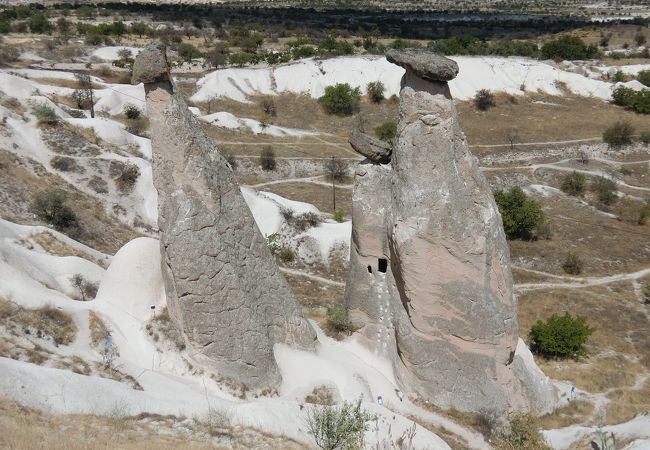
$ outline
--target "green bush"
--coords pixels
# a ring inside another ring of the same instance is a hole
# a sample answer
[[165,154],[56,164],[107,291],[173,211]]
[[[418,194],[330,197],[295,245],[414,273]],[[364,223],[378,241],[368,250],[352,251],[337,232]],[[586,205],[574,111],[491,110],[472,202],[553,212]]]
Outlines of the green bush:
[[579,256],[572,252],[569,252],[566,257],[562,265],[563,270],[568,274],[574,275],[578,275],[582,273],[583,267],[583,263]]
[[603,133],[603,141],[611,147],[616,148],[631,144],[634,131],[634,129],[628,122],[618,121],[606,129]]
[[134,164],[128,164],[124,166],[124,167],[120,175],[116,181],[118,188],[121,192],[126,193],[131,191],[135,185],[140,175],[140,171],[138,166]]
[[536,417],[526,413],[520,412],[515,412],[508,415],[508,423],[497,429],[495,439],[494,446],[495,450],[551,450],[540,432],[539,422]]
[[593,180],[592,185],[592,189],[597,195],[600,202],[605,205],[610,205],[614,203],[618,198],[617,193],[617,188],[616,184],[613,180],[603,177],[598,177]]
[[534,200],[528,198],[521,188],[515,187],[508,192],[499,190],[495,192],[494,197],[502,217],[505,234],[508,239],[532,239],[535,235],[536,230],[545,220],[544,214],[539,204]]
[[574,171],[569,174],[565,175],[562,181],[561,190],[566,193],[573,196],[581,196],[585,193],[586,178],[584,174]]
[[344,213],[340,210],[338,210],[334,212],[334,220],[339,223],[340,223],[344,222],[345,218]]
[[361,408],[361,399],[354,403],[345,402],[340,407],[328,406],[317,406],[308,411],[306,422],[308,432],[313,436],[318,447],[324,450],[348,450],[364,448],[364,434],[369,429],[371,421],[376,420],[374,416]]
[[615,72],[613,76],[612,77],[612,82],[616,83],[619,82],[624,82],[625,80],[625,75],[622,71],[618,70],[620,71]]
[[381,81],[375,81],[367,83],[367,89],[368,95],[372,102],[376,103],[380,103],[384,98],[385,86]]
[[360,92],[359,88],[352,88],[348,83],[339,83],[332,86],[327,86],[325,89],[325,94],[319,98],[319,102],[328,113],[342,116],[351,115],[357,110],[358,110],[360,98]]
[[46,16],[42,13],[37,13],[32,16],[29,20],[28,24],[31,32],[39,34],[48,33],[52,32],[53,25],[48,21]]
[[45,190],[37,192],[34,196],[31,203],[31,211],[37,215],[42,220],[51,224],[57,229],[67,229],[77,224],[77,219],[73,210],[66,205],[67,195],[64,190],[56,189],[47,191]]
[[139,109],[134,105],[130,104],[126,104],[124,108],[124,113],[125,115],[128,119],[135,120],[139,118],[141,113]]
[[650,131],[645,131],[647,132],[642,132],[640,135],[639,141],[645,145],[648,146],[650,143]]
[[275,153],[271,146],[266,146],[262,149],[259,161],[261,166],[263,170],[268,171],[272,171],[276,169],[276,164]]
[[595,59],[600,55],[596,45],[587,45],[578,37],[566,35],[555,39],[544,44],[541,49],[541,54],[543,59],[564,60],[580,60]]
[[637,80],[644,85],[650,87],[650,69],[646,69],[648,70],[643,70],[637,73]]
[[277,254],[281,261],[286,262],[284,263],[293,262],[295,259],[295,254],[293,250],[289,247],[281,247]]
[[350,333],[354,331],[354,327],[349,318],[347,310],[342,304],[336,304],[327,308],[326,319],[327,317],[327,325],[330,330],[336,333]]
[[183,43],[178,46],[177,51],[179,57],[186,62],[190,62],[192,59],[199,58],[203,55],[193,44]]
[[622,106],[635,112],[643,114],[650,114],[650,89],[645,89],[638,91],[622,86],[616,89],[615,89],[612,95],[612,103]]
[[41,103],[34,106],[34,114],[36,117],[38,122],[43,124],[52,125],[58,123],[58,117],[55,112],[53,108],[44,103]]
[[532,327],[528,337],[531,344],[531,350],[546,357],[561,358],[566,358],[570,357],[575,358],[585,355],[584,345],[595,330],[588,325],[585,318],[579,315],[575,317],[566,312],[563,316],[553,315],[545,322],[539,321]]
[[392,142],[396,135],[397,131],[397,123],[393,121],[388,121],[376,127],[374,131],[376,136],[380,139],[387,142]]

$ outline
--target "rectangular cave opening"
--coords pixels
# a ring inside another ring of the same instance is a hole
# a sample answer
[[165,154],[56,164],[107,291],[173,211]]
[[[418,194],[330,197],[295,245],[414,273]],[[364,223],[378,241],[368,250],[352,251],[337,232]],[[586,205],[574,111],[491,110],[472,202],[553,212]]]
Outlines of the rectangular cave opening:
[[379,258],[378,261],[378,268],[379,272],[384,273],[386,273],[388,265],[388,263],[387,259],[383,258]]

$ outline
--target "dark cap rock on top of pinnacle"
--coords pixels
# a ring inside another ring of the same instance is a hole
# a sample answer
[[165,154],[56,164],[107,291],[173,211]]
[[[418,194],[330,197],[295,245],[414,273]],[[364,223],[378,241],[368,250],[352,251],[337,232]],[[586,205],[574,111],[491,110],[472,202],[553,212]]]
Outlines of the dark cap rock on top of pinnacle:
[[160,43],[153,43],[146,46],[138,55],[133,65],[132,74],[132,81],[135,85],[140,82],[147,83],[152,83],[169,80],[169,70],[164,45]]
[[457,63],[449,58],[424,50],[414,49],[392,49],[385,55],[388,61],[398,65],[413,73],[420,78],[431,81],[447,82],[455,78],[459,70]]

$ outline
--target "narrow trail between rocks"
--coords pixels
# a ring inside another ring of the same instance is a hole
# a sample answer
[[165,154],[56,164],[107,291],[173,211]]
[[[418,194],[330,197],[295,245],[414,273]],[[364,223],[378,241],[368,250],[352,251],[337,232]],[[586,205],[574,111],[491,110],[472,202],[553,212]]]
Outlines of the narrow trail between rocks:
[[306,278],[325,284],[338,287],[345,287],[345,283],[336,281],[313,274],[305,271],[301,271],[296,269],[291,269],[283,267],[279,267],[280,271],[287,274]]
[[581,288],[608,284],[621,281],[633,281],[650,274],[650,268],[643,269],[635,272],[618,274],[601,277],[580,277],[562,276],[526,268],[513,266],[513,268],[524,271],[558,279],[567,280],[569,282],[559,283],[546,282],[534,283],[525,283],[515,284],[515,289],[519,291],[530,291],[534,290],[558,288],[565,289]]

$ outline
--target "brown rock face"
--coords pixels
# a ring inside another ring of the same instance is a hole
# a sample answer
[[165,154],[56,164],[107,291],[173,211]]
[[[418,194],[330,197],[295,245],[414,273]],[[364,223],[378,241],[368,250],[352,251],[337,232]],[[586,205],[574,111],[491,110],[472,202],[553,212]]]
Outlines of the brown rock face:
[[154,182],[159,198],[159,223],[163,275],[170,314],[183,331],[190,350],[197,361],[215,369],[223,376],[252,387],[275,385],[281,380],[273,353],[273,344],[284,343],[304,348],[313,348],[316,338],[314,330],[304,317],[296,300],[279,270],[242,196],[229,164],[208,140],[166,73],[163,49],[150,45],[136,60],[134,74],[143,74],[152,137]]
[[[502,412],[512,407],[548,411],[555,402],[555,390],[537,371],[516,360],[525,357],[516,353],[518,341],[516,310],[508,247],[499,214],[490,189],[467,146],[446,81],[430,81],[423,79],[410,69],[414,55],[410,54],[400,94],[400,120],[390,165],[382,166],[366,161],[357,171],[353,196],[353,230],[350,271],[346,295],[351,318],[360,325],[369,345],[393,361],[397,375],[405,391],[418,394],[438,405],[468,411],[492,409]],[[427,72],[429,79],[447,79],[451,65],[440,61],[442,57],[430,55],[428,60],[436,63],[418,70]],[[445,68],[444,76],[436,76],[436,67]],[[394,55],[395,62],[404,59]]]

